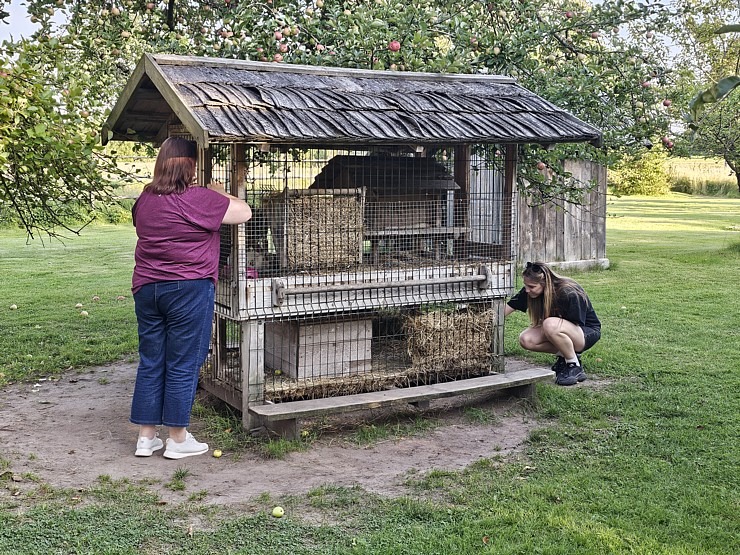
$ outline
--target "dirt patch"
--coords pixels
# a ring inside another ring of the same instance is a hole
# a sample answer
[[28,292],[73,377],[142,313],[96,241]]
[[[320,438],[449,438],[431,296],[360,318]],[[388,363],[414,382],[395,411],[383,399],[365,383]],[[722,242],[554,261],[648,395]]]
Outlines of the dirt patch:
[[[436,426],[418,435],[379,442],[367,447],[360,447],[350,441],[346,431],[354,423],[383,416],[377,412],[338,416],[345,431],[323,435],[305,451],[292,453],[283,460],[266,460],[262,455],[248,451],[237,456],[227,453],[220,460],[206,455],[177,461],[164,459],[160,451],[150,458],[133,457],[137,427],[128,422],[136,365],[131,362],[122,362],[81,373],[67,375],[58,380],[14,385],[4,388],[0,397],[0,443],[14,476],[33,475],[50,486],[78,489],[89,487],[100,475],[107,475],[114,479],[147,480],[165,501],[182,501],[194,492],[207,491],[207,502],[226,505],[241,503],[266,492],[273,496],[304,493],[321,485],[358,486],[368,491],[385,495],[403,495],[405,478],[434,469],[454,470],[463,468],[483,457],[510,454],[519,449],[536,423],[526,402],[495,394],[460,397],[432,402],[424,414],[434,419]],[[185,492],[172,492],[166,486],[176,470],[185,467],[189,472]],[[473,422],[464,413],[465,407],[475,407],[484,422]],[[33,485],[27,477],[16,486]],[[192,430],[197,433],[199,422],[193,421]]]

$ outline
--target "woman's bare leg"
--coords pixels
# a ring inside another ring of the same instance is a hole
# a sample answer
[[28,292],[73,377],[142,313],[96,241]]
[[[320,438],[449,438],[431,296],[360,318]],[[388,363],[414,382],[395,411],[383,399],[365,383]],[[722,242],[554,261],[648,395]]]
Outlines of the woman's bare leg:
[[571,322],[560,318],[552,317],[544,320],[542,326],[527,328],[519,336],[520,345],[527,350],[554,354],[559,353],[567,360],[576,358],[576,353],[582,351],[585,346],[585,339],[582,329]]

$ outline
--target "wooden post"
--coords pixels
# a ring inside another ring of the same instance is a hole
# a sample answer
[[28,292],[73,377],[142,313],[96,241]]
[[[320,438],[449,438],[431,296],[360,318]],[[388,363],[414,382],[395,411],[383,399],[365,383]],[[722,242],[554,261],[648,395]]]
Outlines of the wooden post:
[[240,342],[240,351],[242,375],[242,419],[245,429],[250,430],[263,425],[260,418],[250,414],[249,407],[256,404],[262,404],[264,400],[264,321],[246,321],[240,323],[241,327]]
[[513,144],[508,144],[505,148],[504,181],[504,187],[502,193],[502,204],[503,208],[502,221],[502,236],[503,258],[506,260],[512,260],[515,256],[512,239],[514,222],[513,215],[513,195],[516,179],[517,149],[517,145]]
[[504,299],[492,299],[493,311],[492,321],[493,329],[491,340],[490,352],[492,359],[492,366],[491,370],[496,373],[506,373],[504,358],[504,323],[505,317],[504,315],[505,303]]
[[[459,205],[462,209],[461,225],[467,230],[470,226],[470,218],[469,214],[470,206],[469,202],[470,196],[470,178],[471,146],[470,144],[456,146],[454,150],[454,181],[460,187],[459,200]],[[453,212],[452,221],[447,220],[447,225],[453,227],[457,225],[455,214]],[[450,248],[448,246],[448,255],[454,256],[454,238],[451,242],[453,252],[449,252]],[[469,233],[463,240],[470,240]]]
[[199,186],[203,187],[211,181],[212,177],[212,152],[211,147],[203,148],[198,147],[198,163],[197,182]]
[[[240,319],[246,316],[248,308],[248,281],[246,276],[248,263],[247,259],[246,236],[246,223],[232,226],[232,250],[231,254],[232,266],[232,282],[234,286],[233,292],[235,296],[234,301],[237,305],[233,308]],[[247,173],[246,156],[246,147],[243,143],[231,144],[231,166],[230,170],[231,176],[231,194],[241,199],[246,199],[246,177]]]

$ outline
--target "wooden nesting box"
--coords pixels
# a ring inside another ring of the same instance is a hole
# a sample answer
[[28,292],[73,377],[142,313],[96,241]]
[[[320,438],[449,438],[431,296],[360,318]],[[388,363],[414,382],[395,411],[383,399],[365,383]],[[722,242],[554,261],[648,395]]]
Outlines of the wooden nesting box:
[[336,190],[302,189],[289,189],[265,199],[264,204],[270,223],[272,238],[281,268],[288,270],[331,270],[352,268],[362,263],[363,245],[363,217],[364,193],[361,188]]
[[360,320],[334,320],[330,322],[312,321],[282,321],[270,322],[265,325],[265,366],[276,370],[280,370],[290,378],[305,379],[331,378],[362,373],[371,370],[372,319],[362,319]]

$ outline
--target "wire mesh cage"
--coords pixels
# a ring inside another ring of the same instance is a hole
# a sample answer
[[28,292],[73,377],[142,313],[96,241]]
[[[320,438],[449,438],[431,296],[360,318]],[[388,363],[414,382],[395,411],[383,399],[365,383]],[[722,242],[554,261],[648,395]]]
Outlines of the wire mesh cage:
[[222,228],[220,266],[212,349],[202,373],[202,384],[239,409],[253,402],[277,402],[318,398],[449,381],[484,375],[503,368],[501,347],[503,298],[511,292],[514,267],[512,252],[512,195],[502,179],[504,156],[494,147],[337,149],[212,145],[208,161],[209,177],[223,182],[229,192],[249,201],[254,215],[247,224]]

